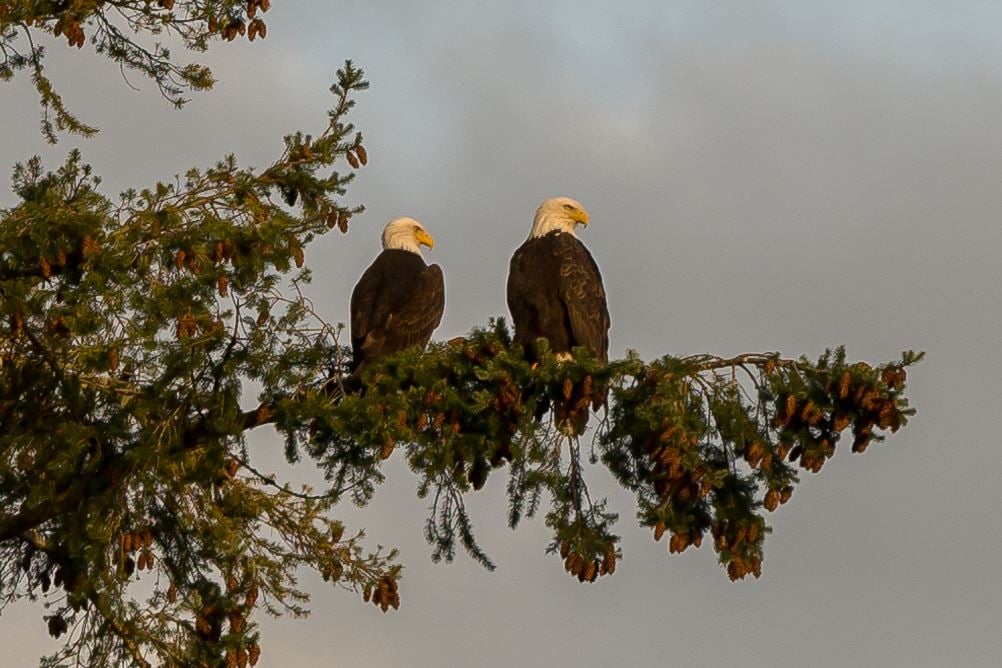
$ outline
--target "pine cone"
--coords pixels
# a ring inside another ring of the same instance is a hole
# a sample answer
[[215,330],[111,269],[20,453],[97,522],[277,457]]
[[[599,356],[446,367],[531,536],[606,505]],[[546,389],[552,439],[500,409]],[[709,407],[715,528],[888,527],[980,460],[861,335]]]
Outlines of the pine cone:
[[851,386],[852,377],[849,371],[844,371],[840,379],[838,399],[847,399]]
[[615,550],[612,546],[609,546],[606,551],[603,563],[606,569],[606,573],[610,575],[615,573],[617,562]]
[[666,530],[666,524],[662,521],[658,521],[654,529],[654,537],[655,541],[660,541],[664,534]]
[[570,400],[573,392],[573,382],[570,378],[566,378],[563,383],[562,388],[562,393],[565,400]]
[[381,449],[380,454],[381,459],[385,460],[389,458],[392,454],[394,448],[395,442],[393,438],[388,435]]
[[766,509],[771,512],[776,510],[778,508],[780,501],[780,492],[776,490],[770,490],[765,496],[763,504]]
[[252,584],[248,590],[245,596],[245,606],[247,609],[251,609],[255,606],[258,596],[259,591],[256,584]]
[[231,629],[234,633],[239,634],[244,630],[246,623],[242,614],[237,610],[232,610],[228,615],[229,624]]
[[252,643],[248,649],[248,658],[250,666],[255,666],[260,658],[261,651],[260,646],[256,643]]
[[570,553],[564,560],[564,570],[570,573],[573,573],[573,569],[575,562],[574,560],[576,555]]
[[566,539],[560,543],[559,553],[562,559],[566,559],[570,553],[571,548],[571,544],[570,540]]

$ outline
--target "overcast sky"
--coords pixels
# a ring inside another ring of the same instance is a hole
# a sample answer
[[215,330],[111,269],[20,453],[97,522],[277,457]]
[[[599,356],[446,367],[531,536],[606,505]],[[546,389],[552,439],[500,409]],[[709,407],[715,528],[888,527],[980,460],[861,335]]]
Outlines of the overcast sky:
[[[314,615],[305,621],[264,621],[262,666],[359,665],[995,666],[1002,649],[1002,577],[999,573],[1002,452],[997,426],[1002,330],[1002,4],[993,1],[693,2],[278,2],[267,15],[267,41],[218,46],[204,56],[220,83],[180,112],[167,107],[150,83],[134,76],[132,92],[112,65],[54,44],[49,72],[76,114],[102,128],[98,138],[46,147],[37,130],[38,104],[26,75],[1,86],[0,155],[5,166],[39,152],[53,168],[78,144],[112,192],[151,183],[234,151],[244,164],[264,165],[280,152],[283,133],[323,128],[333,71],[348,57],[364,68],[372,84],[351,117],[365,134],[370,161],[347,198],[368,206],[346,236],[331,234],[308,249],[307,261],[317,269],[313,296],[330,320],[345,320],[351,286],[377,252],[381,226],[401,214],[421,219],[438,242],[428,257],[443,266],[447,284],[447,312],[435,338],[447,339],[504,312],[504,280],[511,251],[526,237],[538,201],[559,194],[580,199],[593,221],[581,235],[602,268],[610,299],[612,355],[772,350],[813,356],[844,342],[852,358],[884,362],[907,348],[927,350],[929,358],[910,373],[910,396],[920,412],[907,428],[859,456],[844,447],[819,475],[806,474],[791,502],[774,515],[761,579],[730,584],[709,545],[677,557],[635,525],[632,499],[595,470],[592,485],[620,511],[625,558],[615,576],[582,586],[543,552],[550,535],[538,520],[512,532],[505,527],[504,475],[496,473],[470,503],[482,545],[499,565],[491,574],[461,555],[453,565],[432,564],[422,534],[425,504],[414,496],[416,480],[397,456],[387,464],[388,480],[368,508],[342,510],[349,527],[366,527],[369,541],[402,548],[402,609],[388,615],[306,574]],[[0,623],[5,665],[30,665],[50,647],[38,606],[8,608]],[[272,433],[253,435],[253,451],[277,469],[281,446]],[[6,171],[0,205],[12,204]]]

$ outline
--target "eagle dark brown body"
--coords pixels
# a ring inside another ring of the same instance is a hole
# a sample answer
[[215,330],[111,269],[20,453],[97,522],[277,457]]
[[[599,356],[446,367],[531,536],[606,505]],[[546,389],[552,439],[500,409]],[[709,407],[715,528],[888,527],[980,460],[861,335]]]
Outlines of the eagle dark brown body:
[[425,347],[444,313],[445,298],[443,273],[438,265],[427,265],[421,255],[410,251],[398,249],[384,249],[364,273],[353,290],[350,303],[351,321],[350,326],[353,357],[353,372],[357,375],[362,367],[376,358],[414,346]]
[[[604,287],[598,267],[587,248],[572,233],[556,230],[529,237],[516,251],[511,259],[507,288],[507,300],[515,328],[515,340],[522,345],[528,360],[539,361],[538,339],[546,339],[552,352],[560,359],[570,359],[575,348],[583,348],[603,363],[608,363],[608,355],[610,319]],[[597,408],[605,403],[607,388],[593,386],[590,377],[581,382],[566,384],[562,397],[555,399],[554,411],[556,423],[563,432],[573,435],[583,435],[589,416],[589,405]],[[548,401],[539,406],[545,412]]]
[[574,235],[563,232],[551,232],[542,236],[529,238],[512,256],[507,284],[507,301],[515,327],[515,338],[524,348],[530,358],[537,359],[536,342],[539,338],[547,339],[551,350],[556,354],[572,352],[574,347],[582,346],[603,363],[608,361],[608,335],[610,321],[605,292],[598,267],[587,248]]

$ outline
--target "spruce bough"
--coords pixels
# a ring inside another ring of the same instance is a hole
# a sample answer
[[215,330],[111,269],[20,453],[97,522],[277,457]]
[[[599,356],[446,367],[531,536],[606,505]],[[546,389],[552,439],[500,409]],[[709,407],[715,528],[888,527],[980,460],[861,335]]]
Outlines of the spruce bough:
[[[768,514],[790,500],[803,471],[818,472],[839,446],[859,452],[905,425],[912,412],[904,392],[907,370],[922,358],[915,352],[879,366],[849,361],[840,347],[811,360],[758,352],[725,359],[709,355],[641,360],[636,354],[602,365],[580,350],[573,362],[561,363],[544,351],[539,364],[528,364],[502,318],[457,339],[386,358],[367,370],[364,393],[345,393],[340,383],[347,361],[338,330],[305,295],[311,242],[335,228],[344,233],[362,207],[345,199],[352,177],[368,160],[361,136],[347,119],[355,94],[367,88],[361,72],[348,61],[338,73],[327,125],[318,135],[292,133],[274,162],[260,171],[240,166],[233,156],[174,180],[110,199],[76,151],[52,173],[36,157],[14,168],[16,206],[0,212],[0,602],[43,599],[48,631],[65,643],[45,664],[254,665],[261,653],[258,613],[305,615],[309,594],[296,586],[296,572],[303,566],[385,610],[398,607],[401,567],[393,550],[366,548],[364,532],[336,519],[338,502],[367,503],[383,480],[382,461],[405,457],[430,508],[425,530],[435,559],[453,560],[459,546],[489,569],[494,565],[478,544],[463,500],[494,476],[506,476],[509,526],[543,511],[553,537],[547,549],[582,583],[613,574],[621,558],[614,509],[589,493],[588,481],[601,466],[636,497],[636,520],[674,553],[709,545],[731,580],[761,573]],[[109,56],[150,76],[178,104],[182,90],[210,87],[212,74],[200,66],[173,67],[167,51],[153,50],[145,62],[127,33],[100,32],[112,7],[131,12],[134,30],[176,30],[197,51],[215,37],[233,40],[268,8],[268,2],[18,2],[0,11],[0,77],[32,69],[44,111],[43,132],[89,131],[68,113],[44,76],[38,45],[19,52],[16,40],[42,29],[80,47],[85,33]],[[259,426],[276,430],[290,463],[320,467],[326,482],[321,489],[295,487],[255,465],[244,439]],[[588,411],[607,387],[610,395],[584,442],[552,427],[551,413]]]

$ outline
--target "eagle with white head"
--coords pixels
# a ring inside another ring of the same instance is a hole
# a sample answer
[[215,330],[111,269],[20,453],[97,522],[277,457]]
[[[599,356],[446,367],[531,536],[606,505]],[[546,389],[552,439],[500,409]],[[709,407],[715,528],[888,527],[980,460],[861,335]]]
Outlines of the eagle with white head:
[[354,375],[358,376],[364,365],[379,357],[415,346],[425,347],[443,315],[445,300],[443,272],[437,264],[427,265],[421,253],[421,245],[433,248],[434,240],[421,223],[412,218],[402,217],[388,223],[382,233],[382,251],[362,275],[352,292],[350,304],[350,324]]
[[507,287],[507,301],[514,323],[516,341],[521,344],[530,358],[537,359],[536,340],[543,337],[559,359],[571,359],[574,347],[583,347],[602,362],[608,362],[608,335],[610,320],[602,278],[595,260],[576,235],[577,225],[589,225],[589,214],[578,201],[565,197],[558,197],[545,200],[537,209],[529,238],[516,250],[511,259]]
[[[574,348],[583,348],[602,363],[607,363],[610,321],[605,291],[598,267],[588,250],[575,234],[578,225],[588,226],[590,216],[579,202],[564,196],[545,200],[537,210],[529,238],[516,250],[511,259],[507,285],[507,300],[515,328],[515,339],[523,348],[528,359],[538,361],[537,341],[544,338],[559,361],[572,360]],[[570,435],[583,435],[588,419],[587,403],[597,408],[605,402],[607,390],[584,382],[572,384],[570,396],[554,407],[556,420],[562,431]]]

